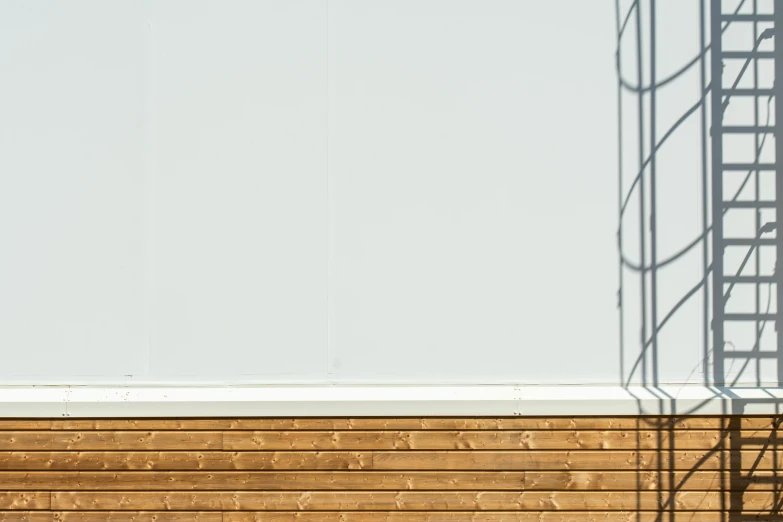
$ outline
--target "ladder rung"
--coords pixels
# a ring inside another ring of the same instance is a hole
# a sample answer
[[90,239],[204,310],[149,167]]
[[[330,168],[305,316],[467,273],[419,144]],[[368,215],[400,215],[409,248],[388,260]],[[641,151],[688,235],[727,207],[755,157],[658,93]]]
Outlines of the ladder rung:
[[[722,318],[726,321],[772,321],[777,318],[777,314],[771,313],[725,313]],[[763,354],[768,352],[731,352],[734,353],[759,353]]]
[[775,53],[772,51],[725,51],[721,53],[721,58],[734,59],[744,59],[755,58],[759,59],[770,58],[768,59],[774,58]]
[[718,128],[721,132],[731,134],[758,134],[775,133],[775,126],[724,126]]
[[774,15],[770,14],[722,14],[721,19],[725,21],[757,21],[761,22],[768,21],[774,21]]
[[[783,477],[778,474],[767,476],[753,476],[747,477],[748,481],[753,483],[776,484],[783,484]],[[744,439],[740,439],[741,441]]]
[[722,165],[722,170],[733,171],[744,171],[755,170],[772,171],[776,170],[776,164],[772,163],[727,163]]
[[[782,442],[780,438],[774,437],[762,437],[747,437],[739,439],[740,443],[747,444],[754,444],[758,445],[769,444],[777,446]],[[771,353],[775,354],[778,352],[773,352]],[[758,351],[753,353],[759,353]],[[766,352],[760,352],[763,353],[768,353]]]
[[767,96],[774,95],[774,90],[771,88],[759,88],[755,89],[751,88],[739,88],[731,89],[726,88],[722,89],[722,95],[741,96]]
[[751,359],[755,358],[764,359],[775,359],[781,356],[776,352],[765,352],[743,351],[727,351],[722,353],[725,358],[746,359]]
[[767,246],[776,245],[777,243],[776,238],[723,238],[723,244],[727,246]]
[[747,275],[743,276],[724,276],[723,279],[724,284],[735,283],[739,284],[752,283],[778,283],[779,279],[773,275]]
[[778,202],[772,201],[723,201],[723,208],[740,208],[751,209],[772,208],[776,208]]

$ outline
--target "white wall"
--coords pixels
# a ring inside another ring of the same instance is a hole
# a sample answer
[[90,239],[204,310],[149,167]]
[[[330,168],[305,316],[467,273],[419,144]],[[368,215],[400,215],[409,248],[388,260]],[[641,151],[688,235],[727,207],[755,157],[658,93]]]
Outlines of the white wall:
[[[638,328],[627,318],[623,354],[618,333],[618,155],[615,8],[612,2],[505,0],[175,0],[132,2],[11,0],[0,3],[0,346],[2,383],[436,383],[617,384],[639,354]],[[699,165],[687,137],[697,140],[691,127],[660,171],[667,196],[665,253],[699,232],[698,179],[679,174],[684,164]],[[698,303],[665,340],[662,382],[685,381],[702,355]],[[694,54],[693,12],[675,16],[673,2],[661,2],[661,74]],[[701,267],[698,250],[692,263],[660,290],[672,300]],[[633,176],[633,115],[624,114],[624,173]],[[660,118],[675,117],[696,100],[675,95]],[[634,253],[632,222],[627,223],[625,247]],[[680,88],[698,97],[698,78]]]

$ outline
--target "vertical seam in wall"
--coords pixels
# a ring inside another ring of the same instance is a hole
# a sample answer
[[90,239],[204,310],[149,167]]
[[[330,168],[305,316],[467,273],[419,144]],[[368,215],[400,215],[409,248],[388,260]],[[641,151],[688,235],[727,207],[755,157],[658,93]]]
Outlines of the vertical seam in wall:
[[370,470],[375,470],[375,464],[374,459],[376,451],[370,451]]
[[220,450],[225,450],[224,438],[225,432],[226,431],[220,431]]

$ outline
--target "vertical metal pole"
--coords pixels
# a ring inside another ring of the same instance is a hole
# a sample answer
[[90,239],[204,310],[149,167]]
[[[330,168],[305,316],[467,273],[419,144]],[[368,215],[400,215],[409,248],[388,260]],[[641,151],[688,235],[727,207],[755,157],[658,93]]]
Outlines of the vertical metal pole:
[[776,238],[776,283],[775,288],[777,296],[776,322],[777,340],[778,386],[783,379],[783,286],[780,282],[783,277],[783,229],[783,0],[775,0],[774,9],[774,27],[775,31],[774,54],[775,80],[774,84],[775,102],[775,152],[776,214],[775,218],[777,223]]
[[702,198],[702,266],[704,282],[702,286],[704,294],[702,316],[703,355],[702,362],[703,383],[708,386],[710,377],[708,361],[709,357],[710,331],[709,314],[709,285],[707,279],[709,272],[709,257],[710,257],[708,236],[709,232],[709,219],[708,215],[709,203],[708,189],[709,185],[708,178],[708,149],[707,100],[706,96],[707,90],[707,65],[706,58],[707,54],[706,39],[706,0],[700,0],[700,93],[702,100],[700,111],[701,150]]
[[623,186],[623,105],[622,101],[623,95],[621,54],[622,38],[622,20],[619,0],[615,0],[616,14],[616,32],[617,36],[616,59],[616,68],[618,81],[617,102],[618,155],[618,228],[617,232],[618,258],[618,281],[619,339],[620,384],[625,383],[624,338],[624,292],[623,277],[624,273],[623,252],[623,237],[622,230],[624,191]]
[[[754,283],[755,305],[755,312],[758,316],[761,312],[761,284],[758,280]],[[755,332],[754,351],[760,351],[762,328],[762,323],[758,318],[755,322]],[[761,200],[760,177],[760,170],[755,170],[754,175],[754,197],[757,202]],[[753,122],[756,127],[760,126],[759,113],[759,94],[753,95],[754,111]],[[759,59],[754,59],[753,64],[753,89],[759,89]],[[759,147],[761,142],[759,133],[754,133],[754,163],[760,163]],[[756,385],[760,387],[762,378],[761,357],[755,357]],[[754,251],[755,265],[754,275],[758,277],[761,272],[760,264],[761,258],[759,246]],[[754,235],[759,231],[762,225],[761,208],[755,208],[755,218]],[[753,29],[753,42],[757,42],[759,37],[759,27],[758,20],[752,21]],[[753,0],[753,13],[754,17],[758,16],[758,0]]]
[[652,378],[654,387],[659,385],[658,369],[657,306],[657,244],[656,223],[657,217],[656,194],[656,88],[656,19],[655,0],[650,0],[650,86],[650,209],[651,259],[650,263],[651,275],[651,306]]
[[636,4],[637,52],[638,111],[639,127],[639,162],[640,240],[641,312],[641,327],[640,336],[642,385],[647,386],[647,325],[646,260],[646,231],[645,192],[644,187],[645,183],[644,174],[645,155],[644,150],[644,111],[643,78],[643,48],[641,10],[641,1]]
[[712,197],[712,242],[713,318],[712,322],[713,338],[713,384],[720,386],[725,384],[724,363],[724,317],[723,279],[724,273],[723,260],[724,256],[722,204],[723,200],[722,157],[722,128],[723,112],[722,108],[723,66],[722,59],[721,0],[711,0],[711,107],[712,111],[711,132],[712,155],[711,153],[712,171],[711,189]]

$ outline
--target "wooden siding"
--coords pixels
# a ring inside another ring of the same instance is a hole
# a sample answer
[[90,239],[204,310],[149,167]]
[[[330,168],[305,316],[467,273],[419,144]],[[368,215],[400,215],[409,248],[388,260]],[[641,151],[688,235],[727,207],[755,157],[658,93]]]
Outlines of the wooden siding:
[[539,522],[592,521],[614,522],[779,520],[783,515],[783,439],[777,432],[783,417],[698,417],[546,418],[516,417],[512,418],[208,419],[0,419],[0,520],[22,521],[127,520],[135,521],[314,522],[534,521]]

